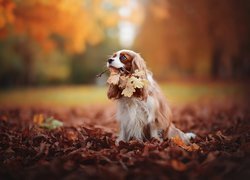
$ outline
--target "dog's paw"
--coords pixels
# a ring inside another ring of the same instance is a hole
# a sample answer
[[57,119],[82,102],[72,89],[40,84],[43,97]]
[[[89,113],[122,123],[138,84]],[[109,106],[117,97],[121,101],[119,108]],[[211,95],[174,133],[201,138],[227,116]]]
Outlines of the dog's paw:
[[117,146],[119,146],[119,142],[122,140],[116,139],[115,144]]
[[124,142],[126,141],[122,138],[118,137],[115,142],[115,145],[118,146],[119,146],[120,142]]
[[196,134],[189,132],[190,133],[185,133],[185,136],[190,140],[191,139],[195,139],[196,138]]

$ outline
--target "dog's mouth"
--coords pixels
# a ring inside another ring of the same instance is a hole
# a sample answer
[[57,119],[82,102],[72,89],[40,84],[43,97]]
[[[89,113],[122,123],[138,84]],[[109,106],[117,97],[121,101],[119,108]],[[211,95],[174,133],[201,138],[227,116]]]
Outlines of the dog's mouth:
[[124,73],[122,74],[126,73],[124,74],[130,74],[130,72],[124,67],[122,67],[118,68],[111,65],[109,65],[109,71],[116,71],[120,73]]
[[118,68],[111,66],[109,66],[108,69],[107,69],[100,73],[95,76],[98,78],[102,76],[102,75],[108,71],[112,72],[113,71],[124,74],[131,74],[131,72],[130,72],[125,68],[124,67]]
[[127,74],[131,74],[132,73],[125,68],[123,67],[119,69],[121,70],[119,71],[121,71]]

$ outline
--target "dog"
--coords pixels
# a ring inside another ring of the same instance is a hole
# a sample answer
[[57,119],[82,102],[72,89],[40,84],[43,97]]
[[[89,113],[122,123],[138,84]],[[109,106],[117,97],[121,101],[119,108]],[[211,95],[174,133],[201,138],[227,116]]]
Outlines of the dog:
[[191,133],[183,133],[180,129],[176,128],[172,121],[172,116],[170,108],[159,86],[153,78],[152,73],[147,69],[146,64],[143,58],[137,53],[133,51],[129,50],[120,50],[115,53],[108,59],[107,64],[108,68],[116,69],[117,72],[131,74],[137,71],[135,70],[144,72],[144,77],[147,81],[147,85],[141,89],[137,89],[131,97],[126,97],[122,94],[122,90],[118,84],[116,85],[110,84],[107,95],[109,99],[113,99],[117,100],[117,109],[116,118],[120,124],[120,132],[116,142],[117,146],[120,141],[128,141],[134,139],[141,141],[152,138],[155,138],[161,141],[165,139],[174,137],[178,136],[181,140],[187,144],[189,144],[191,138],[195,138],[195,134]]

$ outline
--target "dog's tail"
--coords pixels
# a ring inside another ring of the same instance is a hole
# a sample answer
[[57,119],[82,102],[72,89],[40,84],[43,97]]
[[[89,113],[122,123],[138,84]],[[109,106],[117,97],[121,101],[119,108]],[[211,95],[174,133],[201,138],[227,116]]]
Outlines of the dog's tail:
[[176,128],[174,124],[172,122],[168,129],[164,134],[164,138],[166,138],[170,139],[174,137],[178,137],[181,138],[182,141],[186,144],[190,144],[190,140],[195,138],[197,136],[193,133],[189,132],[190,133],[185,133],[180,130],[181,129]]

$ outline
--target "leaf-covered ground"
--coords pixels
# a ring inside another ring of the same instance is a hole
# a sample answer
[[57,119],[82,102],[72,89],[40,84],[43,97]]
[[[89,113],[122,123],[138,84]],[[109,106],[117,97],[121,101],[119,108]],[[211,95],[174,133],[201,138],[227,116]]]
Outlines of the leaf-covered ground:
[[[193,141],[201,147],[199,151],[188,152],[170,141],[159,142],[153,139],[143,143],[132,141],[115,146],[116,134],[118,130],[114,115],[114,107],[65,108],[19,108],[8,107],[0,109],[0,179],[167,179],[250,179],[250,113],[249,103],[237,103],[225,102],[193,103],[188,105],[175,107],[173,109],[174,121],[177,127],[185,131],[191,131],[197,134],[198,137]],[[64,126],[62,128],[51,130],[42,129],[33,123],[33,117],[37,114],[42,114],[47,117],[51,116],[64,122]]]

